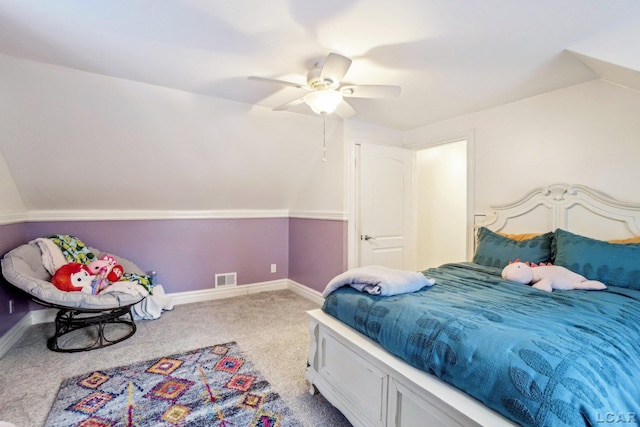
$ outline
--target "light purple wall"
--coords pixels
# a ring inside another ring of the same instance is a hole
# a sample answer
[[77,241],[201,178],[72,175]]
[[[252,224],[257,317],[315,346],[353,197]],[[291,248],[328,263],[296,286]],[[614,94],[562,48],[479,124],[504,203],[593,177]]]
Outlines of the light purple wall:
[[323,291],[329,280],[347,269],[347,221],[340,221],[290,218],[289,223],[289,278],[314,290]]
[[[68,234],[76,236],[88,245],[129,259],[145,271],[155,270],[167,293],[209,289],[213,288],[215,274],[237,272],[238,285],[288,278],[288,218],[268,218],[263,219],[223,219],[103,221],[55,222],[41,222],[29,224],[29,239],[55,234]],[[270,264],[277,264],[277,273],[270,273]]]
[[[169,293],[209,289],[213,287],[215,273],[237,272],[238,285],[264,282],[288,278],[317,291],[322,291],[330,279],[345,270],[347,265],[347,222],[341,221],[288,218],[267,218],[259,219],[136,220],[128,221],[83,221],[41,222],[0,225],[0,254],[3,255],[10,250],[33,239],[53,234],[70,234],[78,237],[88,245],[129,259],[146,271],[156,270],[159,280]],[[30,310],[43,307],[29,301],[21,292],[4,283],[0,288],[0,336],[7,332]],[[14,314],[8,315],[8,298],[15,301]],[[277,273],[270,273],[271,264],[277,264]]]
[[[29,299],[20,291],[7,284],[3,277],[0,280],[0,336],[5,334],[9,330],[30,310]],[[27,241],[27,225],[23,223],[16,224],[0,225],[0,257],[12,249]],[[14,310],[13,314],[9,315],[9,301],[11,298],[14,302]]]

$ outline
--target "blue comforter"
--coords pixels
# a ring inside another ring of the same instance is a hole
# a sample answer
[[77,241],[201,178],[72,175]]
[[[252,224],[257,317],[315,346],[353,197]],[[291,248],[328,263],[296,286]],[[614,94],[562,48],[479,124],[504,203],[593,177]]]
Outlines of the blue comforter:
[[640,291],[611,287],[604,291],[556,291],[548,293],[523,285],[502,280],[498,269],[471,263],[458,263],[424,271],[427,277],[436,279],[436,285],[414,293],[385,297],[364,294],[348,287],[338,289],[325,300],[323,310],[379,343],[385,349],[416,367],[434,375],[475,397],[489,407],[520,424],[530,426],[549,426],[640,425]]

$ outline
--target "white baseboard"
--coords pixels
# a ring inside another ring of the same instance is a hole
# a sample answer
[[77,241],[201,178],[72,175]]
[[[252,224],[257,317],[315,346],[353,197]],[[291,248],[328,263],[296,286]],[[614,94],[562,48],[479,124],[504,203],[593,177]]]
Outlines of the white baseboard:
[[52,308],[47,309],[32,310],[28,315],[31,319],[31,326],[36,324],[54,322],[59,309]]
[[247,295],[261,292],[287,289],[289,280],[285,279],[277,280],[252,284],[227,287],[214,288],[203,290],[181,292],[166,294],[172,297],[174,304],[179,305],[213,300]]
[[4,356],[4,355],[22,336],[31,325],[30,313],[26,315],[15,325],[6,333],[0,338],[0,357]]
[[[256,293],[288,289],[297,294],[321,305],[324,300],[319,292],[311,289],[297,282],[287,279],[270,281],[224,288],[215,288],[203,290],[172,293],[166,295],[173,298],[174,305],[178,305],[242,296]],[[28,312],[22,319],[0,338],[0,358],[22,337],[29,327],[36,324],[54,322],[58,309],[39,309]]]
[[288,279],[288,289],[297,294],[303,297],[316,303],[320,306],[324,303],[324,299],[322,296],[321,292],[311,289],[297,282]]

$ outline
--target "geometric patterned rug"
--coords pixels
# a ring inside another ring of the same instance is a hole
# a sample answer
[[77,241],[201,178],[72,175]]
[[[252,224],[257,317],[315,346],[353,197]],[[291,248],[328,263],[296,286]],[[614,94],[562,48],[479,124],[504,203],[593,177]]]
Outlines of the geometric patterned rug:
[[240,351],[235,341],[196,350],[111,369],[92,372],[64,380],[50,411],[45,426],[59,427],[168,426],[254,426],[258,427],[295,426],[301,425],[271,386]]

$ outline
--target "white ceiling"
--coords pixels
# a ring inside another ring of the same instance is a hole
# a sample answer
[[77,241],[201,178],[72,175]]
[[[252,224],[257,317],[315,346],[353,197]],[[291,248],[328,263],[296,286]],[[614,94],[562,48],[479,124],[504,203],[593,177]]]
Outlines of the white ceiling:
[[[345,81],[352,83],[401,85],[403,94],[394,100],[349,100],[358,113],[353,119],[401,130],[405,130],[525,98],[599,77],[594,70],[566,50],[633,26],[640,22],[640,0],[326,0],[319,2],[300,0],[0,0],[0,53],[71,68],[272,108],[300,96],[302,91],[248,80],[249,75],[303,82],[308,68],[332,51],[354,59]],[[272,114],[296,114],[289,111]]]

